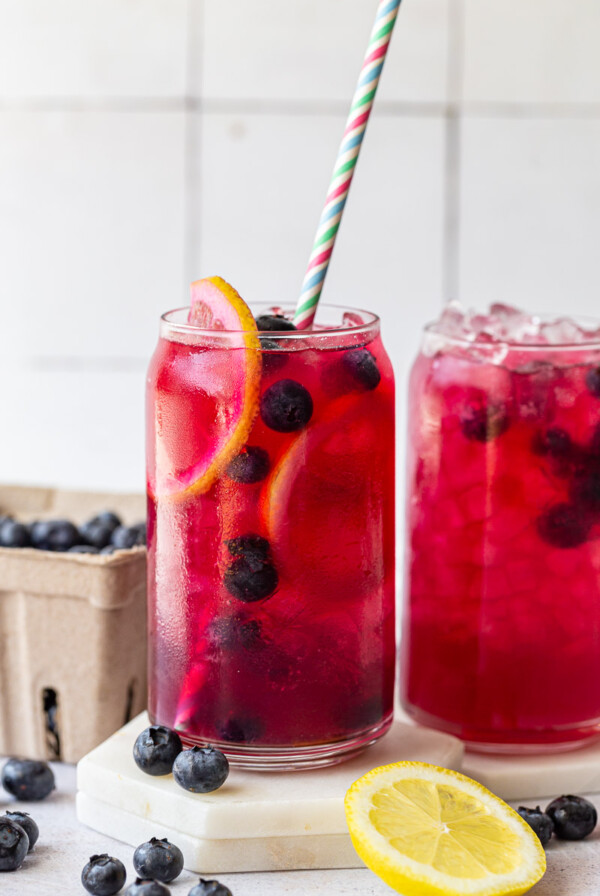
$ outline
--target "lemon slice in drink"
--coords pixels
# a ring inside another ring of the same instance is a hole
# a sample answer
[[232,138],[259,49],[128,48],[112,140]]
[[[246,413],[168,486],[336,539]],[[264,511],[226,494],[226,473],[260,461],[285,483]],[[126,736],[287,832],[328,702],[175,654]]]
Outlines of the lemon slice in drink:
[[[157,482],[149,481],[149,490],[158,496],[178,498],[207,492],[227,465],[243,448],[257,416],[262,362],[257,328],[251,311],[235,289],[219,276],[193,282],[191,289],[191,306],[187,322],[208,332],[197,345],[190,339],[191,349],[178,347],[164,360],[156,385],[154,416],[157,422],[149,447],[156,453]],[[227,330],[231,335],[217,336]],[[216,331],[211,342],[210,331]]]
[[502,800],[476,782],[457,772],[418,762],[400,762],[374,769],[353,784],[345,796],[346,818],[354,847],[367,866],[395,890],[407,896],[516,896],[526,892],[543,876],[546,867],[545,854],[538,837],[522,818]]

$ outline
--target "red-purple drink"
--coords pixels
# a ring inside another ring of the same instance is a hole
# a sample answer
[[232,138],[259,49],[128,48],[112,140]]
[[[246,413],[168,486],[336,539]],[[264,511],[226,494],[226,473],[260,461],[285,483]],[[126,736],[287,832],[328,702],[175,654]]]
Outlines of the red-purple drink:
[[411,376],[408,482],[408,563],[402,658],[402,701],[407,710],[417,721],[455,734],[481,749],[555,750],[598,735],[600,720],[600,329],[581,329],[568,319],[546,324],[503,306],[493,306],[491,316],[466,316],[451,306],[438,324],[430,326]]
[[280,317],[267,333],[246,322],[247,331],[189,325],[187,309],[165,315],[148,379],[148,420],[150,676],[149,710],[152,720],[176,729],[188,743],[216,743],[237,763],[256,768],[326,764],[360,748],[385,732],[391,723],[394,670],[394,394],[392,370],[379,336],[379,320],[372,314],[324,308],[330,327],[299,333]]

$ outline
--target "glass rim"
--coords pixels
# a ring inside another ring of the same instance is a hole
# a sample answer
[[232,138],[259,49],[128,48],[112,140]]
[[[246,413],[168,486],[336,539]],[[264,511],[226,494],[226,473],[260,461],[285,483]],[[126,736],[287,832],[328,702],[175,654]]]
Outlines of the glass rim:
[[[424,334],[440,338],[451,344],[463,347],[475,347],[480,350],[488,348],[491,352],[498,348],[517,349],[521,351],[531,351],[536,352],[562,350],[589,350],[595,347],[600,348],[600,336],[595,336],[576,343],[567,341],[556,343],[530,342],[526,343],[508,339],[495,339],[491,341],[481,338],[482,334],[473,333],[473,339],[466,336],[450,335],[438,329],[439,321],[431,321],[424,326]],[[576,325],[580,322],[595,325],[595,330],[600,329],[600,319],[577,315],[569,319]],[[562,319],[548,314],[531,314],[532,318],[536,318],[542,321],[557,322]]]
[[[319,305],[319,309],[331,310],[359,314],[366,318],[362,323],[338,326],[324,326],[317,329],[291,330],[270,330],[258,331],[261,338],[276,338],[278,342],[282,340],[300,340],[309,338],[314,339],[324,337],[367,334],[380,323],[380,317],[373,312],[349,306],[324,303]],[[185,322],[174,321],[171,316],[189,311],[190,305],[169,310],[160,316],[161,326],[166,325],[170,332],[198,336],[205,335],[211,339],[255,332],[247,329],[215,329],[199,327]],[[274,302],[256,302],[249,305],[250,309],[271,309],[275,307],[290,311],[295,310],[295,306],[289,305],[274,306]]]

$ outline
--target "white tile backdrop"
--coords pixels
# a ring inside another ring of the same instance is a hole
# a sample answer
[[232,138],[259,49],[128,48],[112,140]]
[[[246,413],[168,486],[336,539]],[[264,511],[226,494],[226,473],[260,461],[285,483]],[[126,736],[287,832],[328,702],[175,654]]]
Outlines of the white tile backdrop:
[[[72,487],[142,489],[144,369],[155,338],[159,311],[185,302],[188,280],[217,271],[230,278],[247,297],[295,300],[377,0],[54,0],[0,0],[0,371],[4,381],[0,481],[49,483]],[[396,366],[399,390],[399,492],[402,488],[405,376],[424,321],[436,314],[445,298],[461,296],[471,304],[498,298],[540,308],[598,313],[600,210],[600,8],[594,0],[404,0],[325,290],[329,300],[367,305],[382,313],[386,344]]]

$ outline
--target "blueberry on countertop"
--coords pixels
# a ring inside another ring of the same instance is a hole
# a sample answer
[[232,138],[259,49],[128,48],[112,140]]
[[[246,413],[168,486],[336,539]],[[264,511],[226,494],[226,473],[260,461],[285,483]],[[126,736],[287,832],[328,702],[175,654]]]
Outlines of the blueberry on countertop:
[[144,772],[150,775],[159,776],[171,774],[174,761],[183,748],[181,740],[177,732],[164,726],[154,725],[145,729],[138,735],[133,748],[133,757],[138,767]]
[[3,817],[7,818],[21,826],[25,831],[29,840],[29,851],[31,851],[35,845],[39,837],[39,829],[37,824],[31,816],[25,812],[15,812],[7,811]]
[[170,892],[166,885],[156,880],[138,878],[126,889],[125,896],[169,896]]
[[17,870],[22,865],[29,848],[29,840],[26,832],[21,825],[20,825],[5,816],[0,818],[0,872]]
[[105,854],[91,856],[89,862],[84,866],[81,876],[81,882],[85,889],[94,896],[112,896],[120,891],[126,881],[126,872],[125,867],[119,859],[112,857]]
[[583,797],[571,795],[564,795],[554,800],[546,807],[545,812],[550,818],[553,824],[555,834],[559,839],[568,840],[581,840],[593,831],[597,823],[597,812],[595,806]]
[[550,840],[553,832],[553,824],[551,818],[537,806],[535,809],[519,806],[517,812],[525,820],[537,835],[544,848]]
[[246,445],[240,452],[228,465],[226,469],[227,475],[233,480],[242,484],[254,484],[264,479],[269,471],[270,466],[269,455],[265,449],[255,446]]
[[144,879],[152,879],[167,883],[173,880],[180,875],[183,868],[184,861],[182,851],[175,845],[170,843],[166,838],[160,839],[154,837],[149,841],[144,843],[137,847],[133,856],[133,864],[138,876]]
[[188,896],[233,896],[233,895],[230,889],[216,880],[206,880],[201,878],[198,884],[193,887],[189,892]]
[[174,780],[185,790],[195,793],[208,793],[218,789],[223,785],[229,774],[229,764],[227,758],[222,752],[211,746],[201,747],[194,746],[190,749],[182,751],[176,758],[173,767]]
[[275,382],[262,394],[260,401],[260,414],[265,424],[270,428],[279,432],[292,432],[302,429],[309,421],[313,412],[313,401],[309,392],[304,386],[292,379],[283,379]]
[[4,788],[19,800],[30,801],[38,801],[44,799],[55,788],[55,779],[51,768],[46,762],[35,760],[11,758],[5,764],[2,770],[1,781]]

